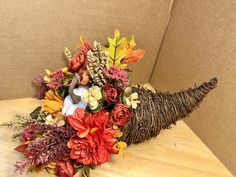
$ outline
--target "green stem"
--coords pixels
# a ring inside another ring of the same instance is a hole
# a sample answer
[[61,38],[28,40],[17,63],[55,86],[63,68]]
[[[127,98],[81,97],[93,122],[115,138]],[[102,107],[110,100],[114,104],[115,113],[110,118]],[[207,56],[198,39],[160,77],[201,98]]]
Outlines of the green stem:
[[116,51],[118,46],[117,45],[117,37],[116,39],[116,43],[114,47],[115,47],[114,55],[113,60],[113,67],[115,65],[116,59]]

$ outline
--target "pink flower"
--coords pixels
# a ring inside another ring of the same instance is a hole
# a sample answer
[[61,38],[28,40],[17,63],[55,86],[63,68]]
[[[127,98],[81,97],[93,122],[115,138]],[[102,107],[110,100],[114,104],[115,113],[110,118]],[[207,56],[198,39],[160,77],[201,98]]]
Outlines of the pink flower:
[[118,82],[118,86],[123,89],[129,85],[129,82],[126,71],[125,70],[120,68],[115,68],[117,67],[113,66],[112,67],[108,69],[104,69],[103,72],[104,76],[111,80],[111,81],[115,81]]
[[77,137],[70,139],[67,147],[71,149],[70,154],[71,159],[77,160],[75,162],[81,163],[85,165],[93,164],[94,165],[99,165],[106,162],[110,160],[110,153],[118,153],[115,145],[117,141],[115,137],[117,132],[117,131],[112,128],[108,128],[107,125],[109,117],[109,113],[104,110],[97,113],[85,114],[84,110],[77,108],[76,111],[75,116],[68,116],[67,121],[74,129],[78,131],[77,133]]
[[58,70],[54,72],[53,72],[48,76],[50,80],[50,81],[47,85],[49,88],[57,90],[59,88],[63,85],[64,74],[62,70]]

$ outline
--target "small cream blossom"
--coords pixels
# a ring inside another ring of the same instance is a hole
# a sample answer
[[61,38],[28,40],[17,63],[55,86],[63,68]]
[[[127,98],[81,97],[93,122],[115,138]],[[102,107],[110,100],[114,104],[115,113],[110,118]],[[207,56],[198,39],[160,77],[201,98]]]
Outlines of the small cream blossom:
[[45,124],[48,125],[58,126],[59,127],[65,125],[65,120],[64,122],[63,116],[62,118],[59,114],[56,118],[51,117],[53,116],[49,114],[49,115],[46,116],[46,119]]
[[101,89],[97,86],[93,86],[89,88],[88,91],[84,92],[84,93],[82,97],[83,101],[87,103],[88,103],[89,106],[91,110],[95,110],[98,106],[99,104],[99,100],[103,99],[102,98],[102,96]]
[[131,108],[136,109],[138,104],[140,103],[138,96],[138,93],[136,92],[133,93],[131,88],[129,87],[127,87],[124,92],[124,103],[129,107],[133,107]]
[[47,115],[46,118],[45,124],[48,125],[54,125],[54,118],[53,120],[52,115]]

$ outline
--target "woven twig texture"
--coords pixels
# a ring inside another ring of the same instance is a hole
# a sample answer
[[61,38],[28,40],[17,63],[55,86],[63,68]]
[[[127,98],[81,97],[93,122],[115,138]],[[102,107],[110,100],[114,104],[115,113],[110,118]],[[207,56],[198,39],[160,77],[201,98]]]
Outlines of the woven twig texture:
[[172,94],[168,92],[167,93],[157,92],[155,93],[140,86],[132,87],[132,91],[139,93],[139,98],[141,102],[135,111],[133,116],[128,123],[128,124],[123,127],[122,131],[124,134],[121,139],[129,144],[134,143],[139,143],[149,139],[158,135],[161,129],[168,128],[171,124],[175,124],[176,121],[181,119],[187,116],[202,102],[203,98],[207,95],[209,91],[216,87],[217,83],[217,78],[214,78],[207,82],[204,83],[198,87],[192,88],[178,92]]

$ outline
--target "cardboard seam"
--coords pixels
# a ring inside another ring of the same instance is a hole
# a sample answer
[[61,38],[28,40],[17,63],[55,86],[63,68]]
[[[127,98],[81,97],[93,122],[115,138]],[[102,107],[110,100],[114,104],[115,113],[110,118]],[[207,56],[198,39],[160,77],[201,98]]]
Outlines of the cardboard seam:
[[169,25],[171,17],[172,17],[172,14],[174,3],[175,0],[171,0],[169,7],[168,14],[168,16],[164,31],[161,41],[159,49],[158,48],[156,59],[151,72],[149,79],[149,83],[151,83],[152,78],[156,67],[159,56],[164,42],[166,34],[168,30]]

